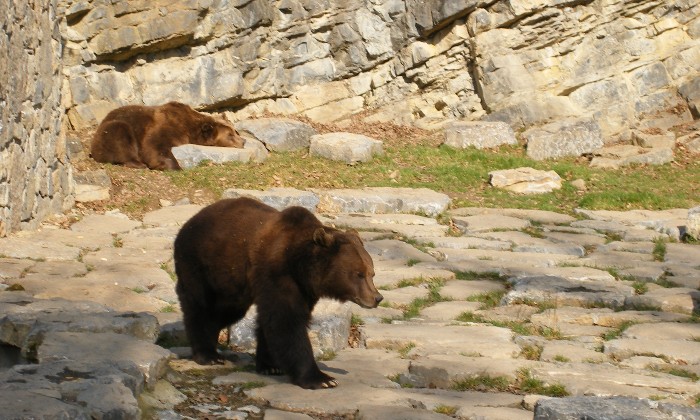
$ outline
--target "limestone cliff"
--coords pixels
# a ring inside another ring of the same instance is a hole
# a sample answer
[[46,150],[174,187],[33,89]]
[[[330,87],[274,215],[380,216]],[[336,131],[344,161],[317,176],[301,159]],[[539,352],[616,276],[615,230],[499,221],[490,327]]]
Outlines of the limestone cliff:
[[95,124],[110,108],[129,103],[158,104],[172,99],[187,102],[200,109],[236,109],[242,118],[263,111],[283,114],[300,113],[320,121],[335,121],[370,108],[369,120],[407,122],[429,127],[451,118],[504,120],[517,129],[563,118],[593,120],[607,142],[626,137],[630,127],[686,122],[700,111],[700,7],[696,0],[347,0],[226,0],[134,1],[78,0],[63,2],[67,101],[70,121],[76,128]]

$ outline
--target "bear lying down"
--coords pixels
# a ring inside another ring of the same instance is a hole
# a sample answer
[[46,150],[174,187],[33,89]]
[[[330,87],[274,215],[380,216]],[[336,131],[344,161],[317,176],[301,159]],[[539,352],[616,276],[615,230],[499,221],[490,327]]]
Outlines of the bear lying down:
[[193,359],[200,364],[221,363],[216,348],[219,331],[243,318],[252,303],[257,305],[257,328],[256,371],[267,374],[287,373],[294,384],[310,389],[336,387],[334,378],[320,371],[314,358],[307,330],[315,304],[323,297],[352,302],[367,308],[376,307],[383,298],[373,284],[373,262],[355,231],[343,231],[324,226],[312,213],[301,207],[291,207],[281,211],[249,198],[239,198],[219,201],[203,209],[183,225],[175,240],[174,249],[175,266],[178,279],[176,289],[181,304],[186,332],[192,348]]
[[98,126],[91,143],[91,155],[94,160],[105,163],[122,164],[128,167],[158,169],[181,169],[171,151],[172,147],[188,144],[242,148],[245,143],[233,126],[227,121],[197,112],[187,105],[175,101],[159,106],[144,106],[134,105],[121,107],[111,111]]

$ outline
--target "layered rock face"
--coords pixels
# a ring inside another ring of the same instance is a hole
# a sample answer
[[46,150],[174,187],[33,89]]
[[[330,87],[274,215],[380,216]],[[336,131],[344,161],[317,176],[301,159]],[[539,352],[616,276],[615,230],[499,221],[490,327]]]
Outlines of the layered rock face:
[[0,7],[0,72],[0,237],[22,228],[34,229],[45,216],[67,209],[72,205],[70,167],[66,159],[65,139],[61,134],[61,124],[65,111],[61,104],[62,69],[61,60],[61,42],[54,1],[16,1],[0,0]]
[[[69,118],[74,127],[93,126],[110,108],[131,103],[157,104],[176,99],[202,109],[236,108],[244,117],[266,111],[282,114],[299,113],[323,122],[340,120],[370,108],[369,120],[411,123],[429,127],[451,118],[502,120],[519,129],[561,118],[582,119],[581,124],[597,124],[606,142],[626,136],[630,127],[686,122],[700,111],[700,8],[694,0],[665,1],[661,0],[461,0],[449,1],[399,0],[353,1],[267,0],[205,0],[113,2],[95,0],[65,2],[65,33]],[[659,122],[659,113],[673,110],[672,118]]]

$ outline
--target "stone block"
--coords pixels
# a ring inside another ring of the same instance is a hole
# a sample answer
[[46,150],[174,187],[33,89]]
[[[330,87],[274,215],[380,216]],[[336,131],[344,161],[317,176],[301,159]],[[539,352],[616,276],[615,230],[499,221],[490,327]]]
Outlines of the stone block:
[[523,134],[527,141],[527,154],[531,159],[540,160],[571,156],[580,156],[586,153],[590,153],[597,149],[601,148],[604,144],[600,127],[593,119],[569,119],[554,122],[537,128],[529,129]]
[[633,139],[635,143],[644,148],[674,148],[676,140],[675,135],[671,132],[667,132],[663,134],[651,134],[637,130],[633,130]]
[[413,189],[406,188],[369,187],[357,190],[350,189],[336,190],[316,190],[320,200],[318,207],[318,212],[327,213],[423,213],[429,216],[433,217],[445,211],[451,201],[447,195],[424,188]]
[[686,227],[686,235],[687,235],[697,240],[700,240],[700,206],[694,207],[688,210],[688,213]]
[[445,135],[445,139],[444,144],[451,147],[460,148],[464,148],[472,146],[478,149],[493,148],[505,144],[517,144],[514,132],[508,124],[503,122],[485,122],[455,122],[446,124],[444,129]]
[[289,119],[281,118],[264,118],[260,119],[239,121],[235,127],[240,131],[248,132],[258,140],[265,144],[268,150],[278,152],[284,152],[298,150],[308,148],[311,136],[317,134],[316,130],[312,127],[305,123]]
[[251,160],[253,153],[250,149],[230,147],[206,146],[191,144],[184,145],[171,148],[173,154],[181,168],[186,169],[195,167],[201,163],[207,161],[218,164],[229,162],[241,162],[245,163]]
[[370,161],[374,155],[383,154],[383,142],[359,134],[345,133],[340,132],[312,136],[310,144],[310,154],[327,158],[332,160],[344,162],[350,164]]
[[498,188],[504,188],[517,193],[528,194],[546,193],[561,188],[561,177],[554,171],[542,171],[527,167],[521,168],[495,171],[489,172],[490,182],[491,185]]
[[535,406],[534,420],[559,420],[575,418],[585,418],[593,413],[596,418],[633,418],[643,420],[667,418],[700,418],[700,409],[674,404],[654,401],[647,399],[620,396],[612,397],[580,396],[574,397],[540,399]]
[[312,192],[303,191],[291,188],[271,188],[264,191],[257,190],[235,189],[227,189],[222,195],[222,199],[236,198],[241,197],[250,197],[258,200],[279,210],[292,206],[300,206],[305,208],[314,213],[319,202],[317,195]]

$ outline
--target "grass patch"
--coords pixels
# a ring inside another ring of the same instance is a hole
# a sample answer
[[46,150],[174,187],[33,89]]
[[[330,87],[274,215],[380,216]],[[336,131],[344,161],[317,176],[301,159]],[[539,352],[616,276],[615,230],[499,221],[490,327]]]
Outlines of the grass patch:
[[265,382],[259,381],[251,381],[249,382],[241,383],[240,386],[242,390],[248,390],[263,387],[267,385]]
[[435,280],[429,280],[428,285],[429,293],[427,297],[423,298],[416,298],[403,309],[403,318],[408,319],[416,317],[420,312],[424,308],[438,302],[448,301],[450,299],[440,295],[440,289],[444,284],[444,280],[439,279]]
[[453,416],[456,415],[458,409],[454,406],[449,406],[441,404],[435,407],[433,411],[437,413],[442,414],[449,416]]
[[409,267],[411,267],[421,262],[421,260],[413,258],[411,258],[407,261],[406,265]]
[[112,243],[113,247],[118,248],[122,248],[123,246],[123,239],[116,234],[113,234],[113,241]]
[[470,296],[465,300],[472,302],[478,302],[482,304],[480,309],[487,309],[494,308],[500,305],[501,300],[506,293],[505,291],[492,291],[490,292],[482,293],[475,295]]
[[489,320],[480,315],[468,311],[460,314],[455,320],[461,322],[479,323],[488,324],[498,327],[507,328],[519,335],[528,336],[535,335],[550,339],[561,339],[562,337],[560,331],[547,327],[537,327],[527,322],[511,321],[505,321]]
[[616,328],[603,334],[602,337],[605,341],[609,341],[617,338],[621,336],[624,331],[631,326],[636,323],[632,321],[624,321]]
[[655,261],[663,262],[664,261],[667,249],[666,246],[666,242],[662,239],[656,239],[654,242],[654,247],[652,251],[652,254]]
[[511,387],[511,382],[506,376],[493,376],[482,374],[461,379],[454,382],[451,388],[458,391],[476,391],[485,392],[494,391],[503,392],[508,391]]
[[161,263],[160,266],[161,269],[167,273],[173,282],[176,282],[177,280],[177,276],[176,274],[170,267],[167,263]]
[[558,354],[554,356],[553,360],[557,361],[558,362],[564,362],[562,363],[570,362],[570,360],[568,357],[561,355]]
[[[351,166],[310,155],[303,151],[271,154],[265,162],[252,164],[230,163],[219,165],[205,165],[182,171],[168,171],[164,173],[175,187],[187,190],[203,189],[218,197],[226,188],[266,189],[277,185],[302,189],[315,188],[402,187],[424,187],[450,194],[456,206],[528,208],[570,213],[576,207],[606,210],[689,208],[696,205],[692,198],[700,196],[700,162],[689,159],[681,165],[656,165],[627,167],[615,170],[592,168],[584,161],[573,158],[554,161],[538,161],[528,158],[522,146],[503,147],[493,150],[480,150],[473,148],[459,150],[444,146],[436,147],[425,144],[408,144],[398,141],[393,144],[386,142],[384,155],[375,157],[372,161]],[[565,182],[562,189],[543,194],[521,195],[488,186],[488,173],[493,170],[516,168],[526,166],[541,170],[554,170],[567,181],[580,178],[586,182],[587,189],[583,194]]]
[[351,326],[358,326],[365,325],[365,321],[359,316],[354,314],[352,314],[351,319]]
[[646,282],[639,281],[635,281],[632,285],[636,295],[642,295],[648,292],[648,286]]
[[398,353],[400,354],[401,358],[407,358],[409,352],[417,346],[413,343],[410,343],[398,349]]
[[541,380],[534,377],[529,369],[521,369],[518,373],[517,384],[520,391],[526,394],[535,394],[556,397],[561,397],[568,396],[569,394],[564,385],[558,384],[546,384]]
[[686,378],[694,382],[700,381],[700,376],[695,373],[682,368],[677,367],[673,366],[654,366],[652,370],[669,374],[675,376],[679,377]]
[[540,360],[543,349],[542,346],[536,345],[527,345],[522,347],[520,355],[527,360],[531,360],[536,361]]
[[468,280],[466,281],[475,280],[487,280],[504,281],[505,277],[498,273],[494,272],[486,272],[464,271],[454,271],[456,280]]
[[325,349],[317,359],[317,360],[322,361],[330,361],[335,359],[337,355],[335,351],[327,349]]
[[168,304],[160,309],[160,312],[163,313],[172,313],[176,312],[176,308],[174,305],[170,304]]
[[396,288],[401,288],[413,286],[417,286],[426,282],[426,279],[422,278],[423,277],[419,277],[417,278],[407,279],[403,279],[398,282],[396,286]]

